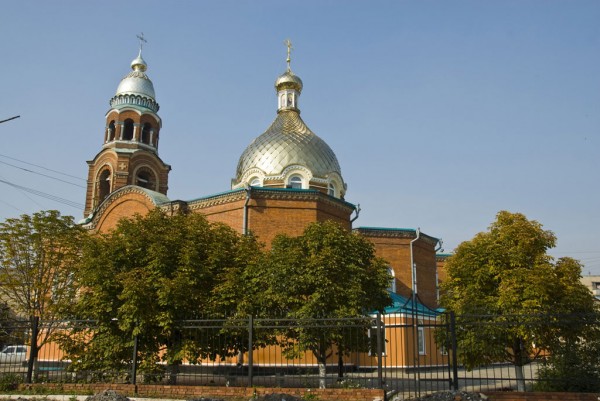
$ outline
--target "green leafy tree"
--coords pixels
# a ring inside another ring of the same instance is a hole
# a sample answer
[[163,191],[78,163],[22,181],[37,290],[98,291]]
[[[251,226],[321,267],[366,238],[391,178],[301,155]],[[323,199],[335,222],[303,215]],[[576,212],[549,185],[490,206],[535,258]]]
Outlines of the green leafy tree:
[[[543,391],[578,392],[595,393],[600,392],[600,335],[596,325],[596,329],[586,333],[585,337],[575,338],[567,338],[552,349],[552,353],[548,355],[547,359],[538,372],[538,380],[535,386],[536,390]],[[575,315],[575,319],[580,318]]]
[[61,216],[57,210],[37,212],[31,215],[23,215],[19,218],[6,219],[0,226],[0,297],[17,316],[43,322],[43,330],[39,330],[30,353],[34,360],[42,345],[46,343],[58,327],[55,321],[60,315],[61,305],[70,302],[74,295],[73,273],[80,260],[80,248],[86,235],[83,229],[75,224],[72,216]]
[[0,302],[0,349],[7,345],[24,343],[24,330],[18,330],[22,327],[23,323],[16,319],[14,313],[8,305]]
[[[359,341],[344,328],[345,324],[341,319],[348,318],[365,317],[362,321],[366,339],[366,331],[372,326],[372,319],[366,317],[369,312],[380,311],[391,302],[388,292],[389,276],[386,263],[375,256],[374,248],[371,243],[359,235],[348,231],[335,222],[327,222],[310,224],[301,236],[295,237],[280,235],[273,240],[271,250],[261,262],[250,266],[242,276],[246,297],[239,304],[245,313],[257,316],[277,316],[291,323],[288,329],[281,332],[281,344],[289,358],[310,351],[318,361],[321,387],[325,387],[326,362],[336,349],[340,352],[348,352],[367,345],[366,341]],[[325,325],[320,319],[331,319]]]
[[[523,366],[542,351],[551,351],[566,339],[579,337],[595,319],[595,307],[592,295],[580,282],[581,264],[572,258],[562,258],[557,261],[547,254],[547,250],[555,246],[556,238],[552,232],[543,229],[541,224],[527,219],[523,214],[500,211],[488,231],[477,234],[472,240],[461,243],[446,263],[447,281],[442,285],[443,295],[441,301],[442,306],[456,314],[457,337],[460,362],[469,368],[488,363],[504,361],[514,364],[519,391],[524,391]],[[567,321],[565,315],[577,315],[579,319]]]
[[242,237],[226,225],[209,223],[202,215],[196,214],[168,216],[156,209],[146,216],[121,220],[115,230],[107,234],[93,236],[84,248],[83,261],[76,276],[82,289],[71,313],[79,319],[88,319],[97,322],[97,327],[90,328],[86,325],[77,326],[60,340],[72,363],[72,370],[121,371],[132,361],[133,338],[137,336],[140,367],[146,378],[161,377],[160,359],[167,364],[170,383],[175,383],[179,366],[184,358],[193,363],[207,357],[214,359],[232,350],[214,348],[205,335],[197,338],[186,336],[181,321],[219,312],[214,301],[213,290],[226,276],[228,270],[248,262],[259,249],[252,237]]

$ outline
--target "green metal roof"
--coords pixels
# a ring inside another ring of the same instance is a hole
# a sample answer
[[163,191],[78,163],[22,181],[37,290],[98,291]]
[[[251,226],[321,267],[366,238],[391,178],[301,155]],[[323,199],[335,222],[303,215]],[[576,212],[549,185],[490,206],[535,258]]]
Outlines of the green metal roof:
[[415,314],[419,316],[435,317],[444,312],[443,308],[432,309],[421,303],[418,299],[414,300],[392,292],[389,292],[392,299],[392,304],[384,309],[384,314],[397,314],[397,313],[410,315]]

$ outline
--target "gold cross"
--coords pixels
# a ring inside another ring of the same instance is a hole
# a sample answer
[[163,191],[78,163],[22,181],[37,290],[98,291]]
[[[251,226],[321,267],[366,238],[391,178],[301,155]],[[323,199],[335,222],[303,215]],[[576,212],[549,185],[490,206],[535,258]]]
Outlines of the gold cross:
[[290,73],[291,71],[291,65],[290,67],[291,59],[291,50],[293,49],[291,40],[290,39],[286,39],[284,42],[284,43],[287,47],[287,69]]
[[119,169],[121,170],[125,170],[127,166],[127,164],[123,162],[119,164]]
[[147,41],[144,37],[143,31],[138,35],[135,36],[140,40],[140,53],[141,53],[143,45],[143,43],[147,43]]

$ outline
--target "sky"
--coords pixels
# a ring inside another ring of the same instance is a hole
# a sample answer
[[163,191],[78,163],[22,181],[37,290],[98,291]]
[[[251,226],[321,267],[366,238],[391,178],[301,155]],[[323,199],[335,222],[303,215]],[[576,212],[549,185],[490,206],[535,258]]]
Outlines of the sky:
[[286,70],[286,38],[293,42],[291,67],[305,82],[299,105],[305,123],[335,151],[348,187],[346,200],[362,208],[355,226],[413,228],[443,240],[445,253],[489,227],[499,210],[523,213],[557,235],[558,241],[551,255],[576,257],[585,265],[583,274],[600,274],[600,2],[596,0],[398,1],[311,0],[299,2],[270,1],[155,1],[133,2],[106,0],[101,2],[0,0],[0,120],[21,116],[0,124],[0,220],[51,208],[82,219],[87,163],[101,150],[109,101],[138,51],[141,31],[147,40],[143,50],[163,121],[158,155],[173,168],[169,177],[169,199],[189,200],[229,190],[239,158],[246,146],[269,127],[276,115],[275,78]]

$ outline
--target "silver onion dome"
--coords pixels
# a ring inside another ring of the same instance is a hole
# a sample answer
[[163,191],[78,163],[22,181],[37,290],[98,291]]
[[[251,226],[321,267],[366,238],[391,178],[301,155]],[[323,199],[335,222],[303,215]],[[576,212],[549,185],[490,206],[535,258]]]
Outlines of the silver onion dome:
[[249,145],[242,154],[238,163],[236,177],[239,182],[246,171],[252,168],[259,168],[265,175],[274,176],[282,174],[285,168],[291,165],[300,165],[309,169],[314,177],[324,178],[333,173],[342,174],[337,158],[331,148],[320,138],[308,128],[297,112],[293,111],[285,111],[279,113],[269,128]]
[[131,63],[132,71],[125,76],[121,81],[118,87],[115,96],[110,100],[111,107],[125,106],[125,105],[149,108],[154,111],[158,111],[159,107],[155,99],[155,93],[153,84],[145,72],[147,68],[147,64],[141,55],[141,49],[139,54]]

